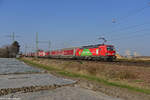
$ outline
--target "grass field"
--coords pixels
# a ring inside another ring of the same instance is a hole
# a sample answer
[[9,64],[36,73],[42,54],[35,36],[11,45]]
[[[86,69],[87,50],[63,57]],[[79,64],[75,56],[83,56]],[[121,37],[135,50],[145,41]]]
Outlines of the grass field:
[[[45,69],[46,70],[52,72],[54,72],[60,75],[76,78],[81,78],[105,84],[106,85],[112,86],[129,89],[129,90],[150,94],[149,80],[148,82],[142,77],[149,77],[145,75],[149,75],[150,69],[150,68],[146,68],[133,66],[132,67],[124,66],[115,66],[99,64],[94,63],[82,62],[63,61],[54,60],[44,59],[23,58],[19,60],[21,60],[30,65]],[[141,76],[143,75],[143,71],[145,76]]]

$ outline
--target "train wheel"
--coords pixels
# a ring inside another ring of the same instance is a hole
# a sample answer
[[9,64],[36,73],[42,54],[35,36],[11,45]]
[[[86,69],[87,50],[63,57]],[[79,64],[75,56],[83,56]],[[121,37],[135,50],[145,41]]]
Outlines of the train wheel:
[[108,58],[107,61],[112,62],[114,60],[112,58]]

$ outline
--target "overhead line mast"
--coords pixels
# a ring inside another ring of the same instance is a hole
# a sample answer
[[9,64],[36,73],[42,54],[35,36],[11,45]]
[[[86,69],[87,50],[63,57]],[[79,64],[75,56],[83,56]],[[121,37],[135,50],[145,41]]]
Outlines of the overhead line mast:
[[11,38],[12,40],[13,43],[15,40],[15,38],[19,37],[16,35],[15,34],[13,31],[12,35],[5,36]]
[[38,55],[38,42],[39,44],[38,37],[38,32],[36,32],[36,59]]
[[38,36],[38,32],[36,32],[36,58],[38,56],[39,44],[40,43],[48,43],[48,48],[50,52],[51,45],[51,41],[39,41]]

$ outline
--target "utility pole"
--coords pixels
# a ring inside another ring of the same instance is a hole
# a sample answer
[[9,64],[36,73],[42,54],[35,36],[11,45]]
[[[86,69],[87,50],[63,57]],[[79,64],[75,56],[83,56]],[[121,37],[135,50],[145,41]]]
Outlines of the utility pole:
[[36,59],[38,56],[38,48],[39,50],[38,45],[39,41],[38,40],[38,32],[36,32]]
[[49,46],[49,52],[51,48],[51,41],[48,42]]
[[15,33],[13,31],[12,35],[13,43],[15,40]]
[[39,41],[38,36],[38,32],[36,32],[36,59],[38,56],[39,44],[40,43],[48,43],[48,51],[50,51],[51,47],[51,41]]
[[10,35],[6,36],[7,37],[11,38],[12,39],[12,43],[13,42],[16,40],[14,39],[20,36],[16,36],[14,32]]
[[27,45],[25,43],[25,56],[27,53]]
[[27,54],[29,49],[32,49],[29,51],[33,50],[31,51],[35,51],[34,46],[29,46],[26,44],[25,43],[25,48],[24,53]]
[[51,47],[51,41],[38,41],[38,43],[44,43],[48,44],[48,51],[50,51]]

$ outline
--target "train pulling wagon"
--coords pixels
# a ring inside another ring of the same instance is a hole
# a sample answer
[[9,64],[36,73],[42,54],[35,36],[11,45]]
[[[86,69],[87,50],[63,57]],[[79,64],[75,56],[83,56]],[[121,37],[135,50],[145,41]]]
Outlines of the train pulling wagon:
[[114,47],[115,46],[109,45],[105,45],[97,44],[99,45],[84,46],[76,50],[76,57],[83,57],[83,59],[87,59],[92,60],[90,59],[99,60],[107,60],[111,61],[115,59],[116,59],[115,53],[116,54]]
[[113,45],[97,44],[99,45],[94,45],[84,46],[76,48],[65,48],[67,49],[54,50],[49,52],[39,51],[38,53],[38,57],[42,57],[57,58],[64,58],[79,59],[94,60],[103,60],[112,61],[116,59],[116,52]]

